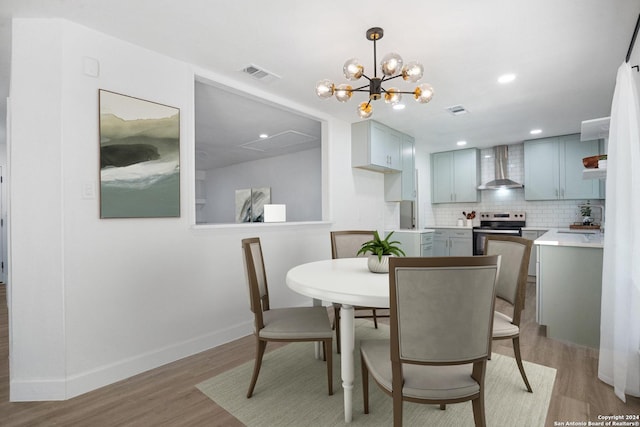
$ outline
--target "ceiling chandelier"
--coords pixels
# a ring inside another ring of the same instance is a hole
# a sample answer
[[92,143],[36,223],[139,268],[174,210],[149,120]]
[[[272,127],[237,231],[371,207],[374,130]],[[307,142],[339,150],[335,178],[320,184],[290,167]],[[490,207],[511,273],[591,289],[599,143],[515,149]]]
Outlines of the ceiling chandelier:
[[354,81],[364,77],[370,82],[366,85],[354,88],[348,84],[341,84],[337,86],[331,81],[327,79],[320,80],[316,85],[316,94],[323,99],[327,99],[335,94],[337,101],[346,102],[352,97],[353,92],[369,92],[369,100],[358,105],[357,111],[360,118],[365,119],[371,117],[373,110],[371,102],[384,97],[386,103],[394,105],[399,104],[403,94],[412,94],[417,103],[427,103],[433,98],[433,87],[425,83],[419,85],[412,91],[400,91],[397,87],[383,88],[382,83],[401,77],[406,81],[416,83],[422,78],[424,69],[420,63],[412,61],[403,66],[403,59],[396,53],[390,53],[384,56],[380,64],[383,77],[378,77],[376,66],[377,59],[376,42],[383,37],[383,28],[373,27],[366,31],[366,39],[373,41],[374,69],[374,74],[372,78],[364,74],[364,67],[357,58],[352,58],[346,61],[343,67],[344,76],[350,81]]

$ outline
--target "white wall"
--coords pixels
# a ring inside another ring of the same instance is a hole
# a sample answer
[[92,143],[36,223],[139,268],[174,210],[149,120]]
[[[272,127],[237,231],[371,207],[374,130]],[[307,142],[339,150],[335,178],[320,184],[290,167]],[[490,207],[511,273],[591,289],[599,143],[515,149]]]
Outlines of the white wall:
[[218,223],[235,223],[235,191],[239,189],[265,187],[271,187],[271,203],[278,204],[286,204],[287,221],[318,221],[322,219],[321,148],[316,148],[290,154],[253,161],[210,170],[206,171],[206,204],[203,209],[203,222]]
[[[350,125],[308,110],[304,112],[323,120],[323,213],[331,223],[275,226],[250,224],[225,228],[194,228],[193,111],[194,67],[92,30],[62,20],[18,19],[13,21],[11,101],[11,137],[9,146],[10,218],[9,320],[10,328],[10,389],[12,401],[65,399],[248,334],[252,329],[239,244],[243,237],[259,236],[262,240],[273,306],[309,303],[308,299],[290,292],[283,282],[287,270],[298,263],[330,257],[329,228],[384,228],[383,174],[350,169]],[[105,89],[181,108],[181,218],[99,220],[99,197],[86,197],[87,186],[98,192],[99,157],[98,132],[98,88]],[[93,77],[84,73],[86,58],[99,62],[99,76]],[[244,89],[241,83],[224,81],[226,85]]]

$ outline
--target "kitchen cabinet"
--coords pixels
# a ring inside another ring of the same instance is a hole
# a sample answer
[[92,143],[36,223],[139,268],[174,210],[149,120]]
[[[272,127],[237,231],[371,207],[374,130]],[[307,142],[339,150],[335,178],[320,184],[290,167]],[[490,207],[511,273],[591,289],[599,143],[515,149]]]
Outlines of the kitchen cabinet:
[[473,253],[473,238],[471,229],[463,229],[456,228],[452,229],[436,229],[434,233],[433,242],[433,256],[471,256]]
[[387,126],[372,120],[353,123],[351,129],[352,167],[361,168],[384,173],[398,172],[402,172],[402,164],[400,160],[400,150],[402,139],[401,133]]
[[586,141],[580,141],[578,134],[524,141],[524,159],[525,177],[524,196],[525,200],[549,200],[598,199],[603,197],[602,187],[598,180],[583,180],[582,175],[583,168],[582,158],[598,154],[602,149],[602,142],[598,140]]
[[538,275],[536,279],[537,301],[537,322],[541,325],[546,325],[547,337],[594,348],[599,348],[603,252],[603,248],[585,247],[575,247],[556,245],[536,245],[538,256]]
[[436,153],[431,154],[432,178],[432,203],[447,203],[478,202],[478,191],[480,167],[479,164],[479,149],[468,149]]
[[[548,231],[546,230],[522,230],[522,237],[526,239],[534,241]],[[536,276],[537,252],[535,246],[533,246],[531,252],[528,273],[529,276]]]
[[[391,236],[391,240],[400,242],[401,248],[405,253],[406,256],[417,257],[433,256],[433,248],[434,230],[398,230]],[[390,231],[385,234],[388,235]]]
[[385,174],[384,178],[385,190],[385,201],[414,201],[416,196],[415,183],[415,147],[414,138],[405,134],[401,134],[401,148],[400,152],[401,172]]

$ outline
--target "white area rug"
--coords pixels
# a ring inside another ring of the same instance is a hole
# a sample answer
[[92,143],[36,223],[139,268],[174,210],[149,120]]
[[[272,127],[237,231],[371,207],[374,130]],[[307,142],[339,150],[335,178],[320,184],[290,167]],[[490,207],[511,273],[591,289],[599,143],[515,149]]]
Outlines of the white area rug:
[[[340,376],[340,360],[334,349],[334,396],[327,396],[326,363],[313,357],[313,343],[292,343],[265,355],[253,397],[247,400],[246,394],[252,373],[253,361],[249,362],[197,385],[198,389],[237,418],[247,426],[296,426],[391,426],[393,419],[391,398],[382,392],[370,378],[370,414],[363,414],[359,350],[356,342],[356,364],[355,371],[353,421],[349,424],[344,423],[343,398]],[[485,386],[486,417],[488,426],[527,426],[538,427],[544,425],[556,374],[555,369],[531,363],[523,362],[534,393],[527,393],[514,358],[494,353],[488,364]],[[416,404],[404,402],[404,426],[474,426],[471,402],[448,405],[444,411],[437,406]],[[388,338],[388,327],[382,324],[377,331],[371,322],[364,320],[356,320],[356,339]]]

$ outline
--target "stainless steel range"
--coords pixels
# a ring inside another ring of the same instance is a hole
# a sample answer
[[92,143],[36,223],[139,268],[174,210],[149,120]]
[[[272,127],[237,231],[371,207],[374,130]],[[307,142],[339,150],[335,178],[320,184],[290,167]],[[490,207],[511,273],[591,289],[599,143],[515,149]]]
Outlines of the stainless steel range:
[[522,229],[526,224],[526,216],[524,212],[482,212],[479,214],[480,222],[480,227],[473,227],[473,255],[484,255],[485,240],[487,235],[496,234],[522,236]]

